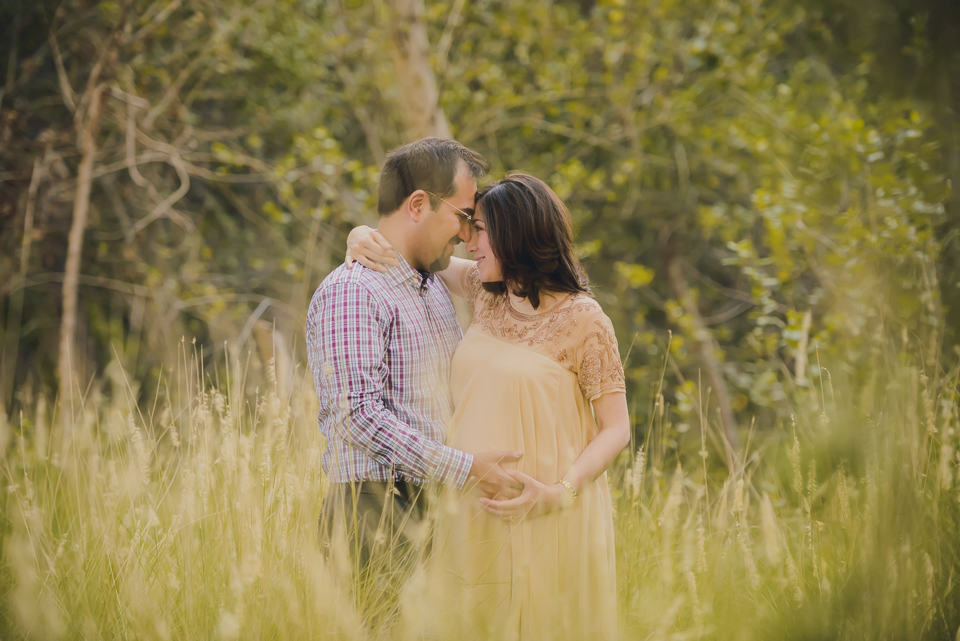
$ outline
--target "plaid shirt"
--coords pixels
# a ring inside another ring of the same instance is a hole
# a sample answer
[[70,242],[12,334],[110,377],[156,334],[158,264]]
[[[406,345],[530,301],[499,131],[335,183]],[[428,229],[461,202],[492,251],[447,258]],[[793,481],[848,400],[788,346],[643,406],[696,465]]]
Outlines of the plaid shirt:
[[421,485],[426,481],[438,481],[461,489],[473,464],[473,456],[444,445],[445,427],[453,408],[449,387],[450,360],[462,334],[449,293],[442,280],[431,275],[424,278],[401,257],[401,265],[381,274],[356,264],[349,270],[342,265],[326,277],[313,296],[306,320],[307,353],[320,405],[318,424],[328,443],[320,463],[332,482],[405,480]]

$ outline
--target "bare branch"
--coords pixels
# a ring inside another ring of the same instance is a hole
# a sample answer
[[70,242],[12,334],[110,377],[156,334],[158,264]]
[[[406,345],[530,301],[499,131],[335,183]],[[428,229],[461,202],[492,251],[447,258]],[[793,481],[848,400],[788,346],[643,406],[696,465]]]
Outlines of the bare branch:
[[[82,285],[99,287],[136,296],[151,297],[155,289],[141,285],[99,276],[79,274],[76,281]],[[0,288],[0,296],[5,296],[26,288],[54,283],[63,283],[66,277],[65,273],[42,273],[33,275],[19,283],[9,283],[7,287]]]
[[161,25],[172,12],[181,6],[183,0],[174,0],[155,15],[152,19],[148,18],[157,6],[161,4],[159,1],[154,3],[144,15],[144,19],[150,19],[150,21],[134,34],[131,39],[131,43],[143,38]]
[[[74,113],[74,121],[78,131],[84,127],[84,121],[90,119],[85,116],[84,111],[90,103],[95,92],[102,93],[103,89],[100,85],[100,77],[103,72],[112,68],[116,61],[122,44],[127,15],[131,7],[133,0],[126,0],[121,6],[117,20],[105,42],[100,47],[101,51],[87,78],[86,86]],[[99,113],[97,118],[99,122]]]
[[29,267],[29,262],[32,244],[35,208],[39,186],[43,172],[43,164],[41,158],[37,157],[34,161],[32,174],[28,192],[24,223],[24,233],[22,241],[19,272],[22,279],[24,277]]
[[92,173],[92,178],[99,178],[104,176],[124,169],[128,167],[128,163],[131,162],[136,165],[140,165],[155,162],[165,162],[167,155],[156,152],[148,152],[132,158],[128,160],[127,158],[113,163],[98,166]]
[[63,404],[62,425],[66,433],[72,428],[73,412],[75,362],[73,356],[76,328],[78,287],[84,237],[90,205],[94,166],[97,150],[96,138],[100,125],[102,110],[102,97],[108,83],[100,81],[101,73],[112,71],[122,45],[121,37],[132,0],[126,0],[121,6],[118,18],[106,43],[88,78],[86,88],[74,113],[74,120],[79,136],[79,145],[82,155],[79,167],[68,244],[62,291],[62,311],[60,331],[58,370],[60,400]]
[[243,345],[246,341],[252,331],[255,324],[266,310],[274,301],[270,298],[264,298],[257,307],[253,313],[249,316],[236,341],[236,345]]
[[582,89],[575,89],[563,92],[549,91],[529,95],[513,100],[507,105],[497,103],[480,111],[471,117],[471,125],[458,133],[457,140],[471,140],[481,137],[477,130],[498,115],[508,110],[527,107],[538,104],[545,103],[554,104],[565,101],[606,96],[607,92],[601,90],[589,91]]
[[239,12],[230,22],[211,36],[208,43],[183,70],[161,99],[150,111],[144,119],[143,125],[146,130],[151,129],[156,119],[168,108],[170,104],[178,95],[183,86],[196,69],[202,64],[209,62],[208,55],[215,49],[220,46],[228,35],[256,8],[265,1],[258,0],[250,5],[243,11]]
[[[106,85],[100,84],[95,87],[90,96],[85,122],[80,132],[83,154],[79,168],[67,254],[62,292],[63,307],[60,332],[60,349],[58,369],[61,402],[66,403],[73,398],[75,365],[73,354],[76,326],[78,280],[84,235],[89,209],[93,167],[96,154],[96,133],[99,127],[101,111],[101,97]],[[72,425],[72,406],[70,412],[63,411],[63,426],[66,432]]]
[[134,183],[140,187],[147,188],[152,186],[140,173],[136,163],[134,161],[136,153],[136,135],[135,106],[131,103],[127,102],[125,134],[125,156],[127,169],[130,176]]
[[148,101],[140,97],[127,92],[112,84],[109,88],[110,94],[114,97],[119,99],[133,106],[140,108],[149,108],[150,105]]
[[[181,182],[180,186],[176,191],[161,202],[146,216],[135,223],[128,234],[128,243],[140,231],[152,222],[165,215],[169,216],[172,210],[172,206],[188,193],[190,186],[190,178],[184,163],[174,148],[170,145],[168,155],[170,162],[175,169]],[[179,217],[179,221],[190,230],[194,228],[192,223],[184,217]]]
[[279,232],[275,226],[268,223],[263,216],[257,214],[240,198],[230,189],[222,186],[218,186],[218,190],[241,215],[247,220],[260,228],[262,232],[272,237],[277,242],[287,247],[289,252],[302,259],[308,258],[308,255],[303,255],[303,250],[298,249],[295,245],[291,247],[289,241]]
[[730,94],[744,105],[766,120],[780,132],[793,138],[798,139],[796,134],[773,110],[749,93],[738,87],[735,87],[730,90]]
[[696,299],[681,270],[681,259],[674,254],[667,264],[667,274],[669,283],[681,305],[692,321],[693,337],[702,363],[711,386],[718,399],[719,411],[725,436],[734,450],[738,447],[738,442],[735,419],[729,389],[722,373],[716,352],[715,339],[705,325],[699,310]]
[[74,112],[77,106],[76,99],[65,70],[61,53],[59,49],[54,31],[51,30],[48,37],[48,41],[54,60],[62,96],[65,104],[70,111]]
[[738,301],[731,305],[725,310],[719,312],[711,316],[702,318],[702,322],[707,326],[719,324],[726,322],[732,319],[755,306],[752,302]]
[[3,376],[0,382],[3,386],[0,404],[6,403],[9,399],[12,391],[19,349],[19,342],[23,308],[23,297],[22,286],[28,269],[33,237],[33,229],[35,208],[39,186],[45,166],[39,156],[34,161],[32,174],[27,196],[18,278],[10,280],[21,286],[9,299],[8,312],[8,320],[5,334],[4,357],[1,367]]
[[[269,297],[257,294],[225,293],[218,293],[177,301],[172,307],[173,310],[180,311],[193,307],[224,301],[243,302],[250,302],[254,301],[261,302]],[[288,305],[274,299],[270,299],[272,306],[288,315],[291,319],[299,319],[302,314]]]
[[269,177],[259,173],[243,174],[220,174],[198,166],[186,162],[185,165],[191,175],[206,179],[212,181],[228,183],[266,183],[273,182]]
[[379,132],[378,128],[364,106],[357,98],[356,84],[352,74],[348,68],[338,57],[335,57],[337,72],[344,84],[348,101],[364,133],[368,148],[378,167],[382,167],[385,156],[384,151],[379,139]]
[[[11,35],[6,78],[3,90],[3,95],[12,93],[16,85],[17,60],[19,51],[19,38],[21,27],[23,7],[21,3],[18,3],[14,18],[10,26]],[[0,102],[2,102],[2,96],[0,96]]]
[[199,55],[181,71],[177,78],[157,104],[150,110],[142,122],[145,129],[151,129],[156,118],[166,110],[170,104],[178,95],[184,84],[200,65],[208,62],[207,55],[217,44],[209,45],[206,50]]
[[[615,153],[628,156],[634,154],[630,149],[608,139],[539,118],[527,117],[516,117],[494,121],[490,121],[485,125],[468,133],[463,134],[458,138],[465,144],[469,144],[474,139],[492,133],[497,130],[522,126],[528,126],[572,139],[583,141],[593,146],[602,148]],[[643,162],[671,169],[675,167],[674,161],[645,153],[642,158]]]
[[442,35],[438,43],[437,60],[437,72],[442,73],[446,66],[450,47],[452,43],[453,33],[460,21],[461,13],[467,0],[455,0],[455,4],[449,15]]

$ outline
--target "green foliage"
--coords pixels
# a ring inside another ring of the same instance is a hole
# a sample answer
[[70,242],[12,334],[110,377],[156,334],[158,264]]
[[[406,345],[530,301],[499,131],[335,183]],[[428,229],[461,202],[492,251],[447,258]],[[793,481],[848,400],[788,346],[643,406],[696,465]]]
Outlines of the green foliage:
[[[600,2],[588,13],[575,4],[523,5],[488,2],[470,6],[443,69],[443,104],[460,140],[483,151],[500,171],[519,167],[545,178],[572,207],[599,298],[615,316],[622,342],[635,336],[640,353],[660,353],[667,341],[661,330],[674,329],[674,356],[687,377],[697,378],[696,342],[713,339],[720,345],[724,372],[749,412],[779,407],[797,380],[802,386],[816,370],[797,372],[803,361],[813,365],[817,346],[848,359],[854,368],[865,362],[864,337],[873,332],[904,327],[932,338],[941,314],[935,272],[939,249],[933,230],[942,219],[950,187],[939,167],[940,146],[923,105],[907,100],[876,99],[870,89],[868,59],[849,74],[836,75],[814,49],[800,45],[805,34],[826,28],[820,17],[792,4],[719,2],[649,3],[626,12],[618,2]],[[676,259],[697,288],[699,309],[709,328],[705,337],[665,275]],[[645,358],[634,358],[627,365],[636,390],[647,396],[659,372]],[[814,319],[801,361],[796,352],[801,342],[796,321],[809,309]]]
[[[884,72],[866,45],[830,41],[837,17],[811,3],[706,1],[510,3],[428,2],[425,14],[442,106],[457,138],[485,154],[495,174],[521,168],[545,179],[569,203],[579,229],[579,243],[598,297],[614,320],[624,348],[638,426],[651,421],[660,357],[669,348],[674,366],[692,389],[663,399],[679,426],[692,424],[690,399],[702,395],[715,407],[705,369],[712,358],[743,429],[754,415],[783,415],[787,399],[819,375],[817,354],[838,356],[859,372],[869,360],[871,337],[914,333],[933,345],[942,322],[940,268],[949,189],[941,119],[931,101],[877,91]],[[90,380],[116,357],[149,389],[180,336],[196,337],[212,359],[229,343],[248,340],[259,318],[299,345],[306,302],[317,283],[340,260],[344,230],[373,220],[378,163],[405,136],[387,10],[382,3],[313,1],[164,4],[134,1],[132,26],[111,79],[83,260],[81,350]],[[0,260],[6,317],[15,291],[23,292],[24,330],[15,336],[7,323],[6,355],[18,343],[12,377],[21,400],[52,380],[62,266],[76,158],[74,125],[46,35],[51,24],[61,46],[66,82],[78,93],[98,54],[86,33],[105,39],[120,5],[99,3],[94,11],[69,2],[48,17],[29,8],[22,13],[21,65],[7,112],[3,169],[10,204],[1,218],[3,256],[19,256],[30,157],[43,158],[35,249],[21,282],[16,260]],[[909,53],[919,66],[939,51],[916,22]],[[184,184],[177,163],[189,174],[189,190],[167,210],[157,207]],[[265,356],[252,364],[263,375]]]

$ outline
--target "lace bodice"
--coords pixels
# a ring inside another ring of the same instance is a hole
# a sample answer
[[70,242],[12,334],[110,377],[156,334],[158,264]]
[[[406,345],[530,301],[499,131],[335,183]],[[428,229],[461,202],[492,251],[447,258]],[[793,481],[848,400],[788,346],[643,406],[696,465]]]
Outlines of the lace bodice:
[[483,331],[502,339],[526,346],[549,357],[577,375],[580,387],[586,397],[592,401],[605,393],[625,391],[625,377],[612,324],[597,302],[587,294],[572,294],[563,299],[549,311],[532,315],[519,312],[511,304],[507,295],[498,295],[485,291],[482,287],[477,267],[473,265],[464,270],[461,284],[465,295],[474,307],[473,324]]

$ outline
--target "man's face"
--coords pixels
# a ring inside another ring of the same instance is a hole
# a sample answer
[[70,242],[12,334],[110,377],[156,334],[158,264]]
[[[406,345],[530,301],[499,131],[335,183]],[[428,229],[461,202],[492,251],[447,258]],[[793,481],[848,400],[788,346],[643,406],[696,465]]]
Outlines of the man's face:
[[448,267],[456,245],[470,240],[470,224],[462,214],[458,213],[456,208],[472,215],[477,191],[477,183],[466,167],[461,165],[455,180],[456,192],[442,200],[434,210],[427,199],[424,206],[430,210],[424,212],[421,245],[423,263],[431,273],[441,271]]

